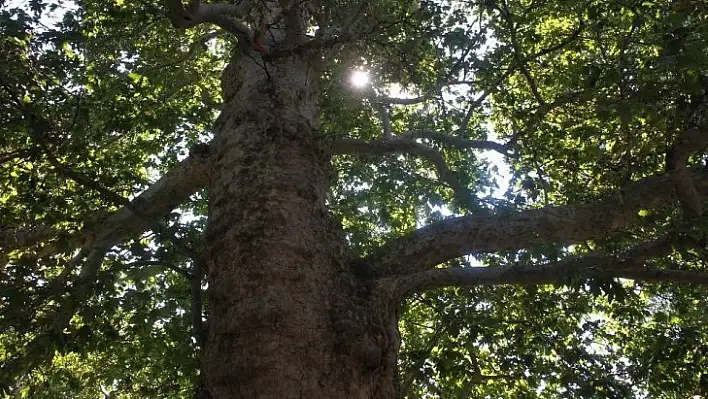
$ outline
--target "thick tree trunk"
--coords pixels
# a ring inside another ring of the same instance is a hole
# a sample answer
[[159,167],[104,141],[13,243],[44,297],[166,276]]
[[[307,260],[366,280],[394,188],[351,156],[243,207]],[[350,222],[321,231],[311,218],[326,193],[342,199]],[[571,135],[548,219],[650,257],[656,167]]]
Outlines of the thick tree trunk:
[[213,398],[390,398],[394,396],[395,356],[398,346],[394,305],[373,284],[355,279],[348,266],[344,241],[325,209],[325,198],[329,176],[330,155],[316,131],[316,108],[313,94],[316,69],[304,59],[284,59],[264,65],[261,60],[243,56],[235,59],[226,70],[223,81],[226,106],[216,125],[214,171],[209,190],[210,207],[207,233],[208,249],[209,331],[203,359],[206,384]]

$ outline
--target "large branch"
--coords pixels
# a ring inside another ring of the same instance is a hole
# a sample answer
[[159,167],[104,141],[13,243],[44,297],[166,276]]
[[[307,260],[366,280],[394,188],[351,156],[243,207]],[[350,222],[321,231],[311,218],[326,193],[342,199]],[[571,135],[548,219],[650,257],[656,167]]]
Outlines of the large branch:
[[210,159],[208,153],[192,155],[176,167],[167,173],[150,187],[130,202],[130,206],[124,207],[108,216],[94,232],[95,237],[87,243],[92,246],[109,247],[120,242],[131,235],[138,234],[150,228],[156,219],[167,214],[199,189],[204,187],[208,184],[210,165]]
[[[189,197],[195,190],[208,184],[209,168],[209,151],[195,152],[177,167],[173,169],[132,201],[119,210],[109,215],[93,230],[87,229],[82,236],[73,238],[73,243],[81,245],[81,249],[53,284],[62,287],[69,282],[72,273],[78,266],[82,267],[80,274],[64,291],[57,290],[58,295],[68,294],[58,308],[48,316],[51,321],[50,328],[39,333],[28,347],[41,347],[40,342],[63,331],[68,325],[76,310],[90,294],[98,272],[108,248],[130,236],[142,232],[155,224],[157,218],[165,214]],[[193,308],[194,334],[201,345],[201,297],[197,298],[193,297]],[[197,295],[196,286],[201,287],[201,271],[196,267],[192,279],[192,293]],[[41,360],[43,356],[35,356],[30,362],[37,362]],[[193,260],[197,266],[202,261],[193,255]],[[22,359],[11,359],[10,366]]]
[[430,94],[411,98],[400,98],[384,96],[377,97],[376,100],[380,102],[385,104],[398,105],[413,105],[417,104],[422,103],[430,99],[434,94]]
[[[448,185],[453,191],[458,201],[468,209],[472,209],[474,196],[471,191],[460,182],[455,172],[449,168],[443,156],[438,150],[423,144],[415,142],[412,138],[427,138],[450,144],[461,150],[470,148],[493,149],[511,157],[507,151],[507,147],[502,144],[489,141],[477,140],[470,140],[433,131],[413,130],[401,136],[378,140],[367,141],[356,139],[341,139],[334,142],[333,151],[338,154],[369,154],[406,153],[420,156],[426,158],[435,166],[439,179]],[[390,123],[385,109],[381,105],[382,121],[384,128],[384,136],[390,133]]]
[[383,138],[388,139],[393,138],[393,132],[391,124],[391,119],[389,115],[389,111],[386,105],[382,103],[374,103],[374,107],[375,107],[378,113],[381,120],[383,131]]
[[468,149],[475,149],[494,150],[506,156],[513,157],[510,146],[497,142],[486,140],[479,140],[467,139],[456,135],[452,135],[432,130],[422,130],[419,129],[406,132],[398,136],[412,139],[419,138],[423,138],[437,141],[443,144],[449,144],[461,150]]
[[438,83],[435,87],[426,94],[410,98],[405,98],[385,96],[380,96],[372,95],[372,101],[389,105],[416,105],[427,101],[440,94],[441,89],[448,86],[458,85],[463,84],[472,86],[473,82],[456,80],[451,80]]
[[365,39],[375,34],[383,33],[389,28],[398,24],[398,21],[387,25],[375,25],[367,30],[357,32],[343,31],[334,36],[317,36],[313,39],[307,41],[292,48],[277,49],[266,56],[266,59],[272,60],[278,58],[306,54],[326,50],[322,56],[325,60],[329,60],[336,52],[336,47],[340,45],[357,42]]
[[[620,231],[636,220],[641,209],[650,209],[674,202],[678,199],[670,179],[666,175],[647,178],[608,195],[605,199],[588,204],[578,204],[550,207],[513,213],[488,216],[470,215],[448,219],[424,227],[385,244],[366,257],[355,261],[355,266],[360,274],[373,277],[408,274],[422,271],[452,259],[469,254],[526,248],[536,245],[556,243],[566,244],[602,237],[610,233]],[[693,168],[691,173],[696,189],[704,196],[708,195],[708,171],[703,168]]]
[[[183,161],[143,192],[132,200],[130,206],[125,206],[113,213],[106,215],[100,222],[90,226],[80,234],[62,238],[61,243],[56,245],[50,244],[44,245],[38,252],[38,256],[45,256],[63,251],[67,249],[86,248],[108,248],[123,241],[130,236],[138,234],[150,228],[158,218],[165,215],[189,198],[195,191],[208,185],[209,169],[209,158],[207,153],[193,154]],[[3,234],[3,251],[31,246],[36,244],[40,238],[44,239],[62,236],[62,232],[43,227],[24,233],[20,230],[9,230]],[[15,237],[9,233],[19,231]]]
[[410,275],[397,280],[397,285],[400,291],[395,295],[402,296],[412,291],[419,291],[447,286],[469,286],[511,284],[534,285],[543,284],[566,283],[572,278],[579,279],[597,276],[622,278],[646,282],[708,285],[708,272],[662,269],[643,267],[628,268],[624,267],[613,267],[609,264],[594,265],[590,267],[581,268],[582,262],[575,263],[560,262],[537,266],[515,267],[460,267],[428,270]]
[[[193,148],[188,158],[131,201],[124,198],[103,187],[90,177],[77,172],[57,159],[47,140],[52,135],[48,132],[60,130],[60,126],[45,116],[46,112],[31,104],[26,104],[19,101],[19,93],[14,93],[16,107],[25,114],[30,134],[43,154],[56,171],[79,184],[98,192],[104,200],[123,207],[102,219],[99,223],[87,224],[82,234],[68,237],[60,231],[56,231],[47,226],[33,229],[41,234],[42,239],[59,237],[61,242],[55,246],[50,244],[46,245],[37,254],[43,256],[63,251],[81,248],[81,252],[105,251],[128,236],[139,233],[154,225],[159,217],[168,213],[198,189],[207,185],[210,172],[210,151],[208,145],[198,145]],[[36,234],[32,237],[26,234],[20,234],[23,230],[15,230],[18,234],[0,235],[4,250],[21,248],[34,245],[40,236]],[[199,7],[199,1],[192,0],[190,6]]]
[[645,267],[648,260],[667,256],[673,251],[674,245],[702,247],[694,238],[674,234],[640,244],[618,254],[610,254],[603,252],[598,252],[566,258],[559,261],[538,265],[487,267],[469,267],[437,268],[395,278],[395,286],[400,296],[404,296],[413,291],[419,291],[447,286],[464,286],[510,284],[538,284],[565,283],[595,276],[610,277],[619,277],[641,281],[708,285],[708,272],[662,269]]
[[18,228],[6,228],[0,229],[0,252],[6,252],[15,249],[29,247],[45,240],[56,236],[56,232],[48,226],[40,226],[28,229]]
[[398,134],[390,140],[376,140],[368,141],[346,138],[335,141],[334,146],[335,153],[342,154],[380,154],[394,152],[400,152],[402,147],[408,146],[400,143],[405,142],[411,143],[413,140],[419,138],[429,139],[447,145],[451,145],[460,150],[472,149],[491,150],[496,151],[506,156],[511,157],[515,156],[511,151],[511,147],[502,143],[486,140],[474,140],[431,130],[423,130],[417,129]]
[[242,21],[250,10],[251,2],[247,0],[243,0],[239,5],[232,4],[224,2],[220,3],[203,4],[198,0],[191,0],[188,7],[185,7],[181,0],[166,0],[167,10],[167,15],[170,21],[176,28],[185,29],[191,28],[204,23],[212,23],[233,34],[239,38],[240,44],[243,51],[248,51],[253,43],[253,40],[250,29]]
[[672,182],[682,204],[683,208],[690,217],[699,217],[702,213],[702,201],[692,181],[690,173],[686,166],[690,155],[704,148],[708,145],[708,127],[690,129],[682,133],[674,144],[669,150],[666,155],[666,171],[670,174]]
[[428,159],[435,167],[437,171],[439,179],[445,182],[454,192],[456,197],[463,205],[469,209],[473,206],[473,195],[468,188],[462,185],[454,172],[448,166],[443,156],[438,150],[405,138],[393,138],[386,140],[381,140],[367,141],[355,139],[343,139],[339,140],[334,143],[334,152],[341,154],[372,154],[395,153],[407,153],[417,155]]

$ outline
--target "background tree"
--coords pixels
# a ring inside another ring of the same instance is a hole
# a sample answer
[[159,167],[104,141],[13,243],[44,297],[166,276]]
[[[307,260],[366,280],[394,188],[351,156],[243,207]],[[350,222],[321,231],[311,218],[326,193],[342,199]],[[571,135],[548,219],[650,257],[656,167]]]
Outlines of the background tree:
[[[78,397],[348,398],[699,397],[708,395],[706,224],[702,211],[708,180],[704,164],[708,86],[708,7],[697,1],[326,1],[242,1],[238,3],[83,1],[75,4],[34,0],[21,7],[4,3],[0,13],[0,185],[0,326],[0,392],[9,397]],[[494,152],[511,166],[511,183],[502,200],[496,193],[498,164],[488,161]],[[357,89],[347,79],[355,69],[369,71],[371,82]]]

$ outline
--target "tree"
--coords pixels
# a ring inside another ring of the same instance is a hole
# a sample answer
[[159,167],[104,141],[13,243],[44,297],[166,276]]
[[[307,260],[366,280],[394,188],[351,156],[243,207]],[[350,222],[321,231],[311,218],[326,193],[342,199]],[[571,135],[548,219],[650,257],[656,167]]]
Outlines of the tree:
[[[107,397],[352,398],[684,397],[708,395],[706,224],[702,212],[708,181],[702,158],[708,141],[708,7],[695,1],[359,1],[248,1],[233,3],[86,1],[68,6],[36,0],[25,9],[5,5],[0,16],[2,86],[0,152],[0,243],[3,265],[0,271],[0,390],[11,397]],[[495,166],[484,155],[497,152],[511,167],[511,183],[502,200],[493,196]],[[354,69],[369,70],[371,82],[358,90],[345,81]]]

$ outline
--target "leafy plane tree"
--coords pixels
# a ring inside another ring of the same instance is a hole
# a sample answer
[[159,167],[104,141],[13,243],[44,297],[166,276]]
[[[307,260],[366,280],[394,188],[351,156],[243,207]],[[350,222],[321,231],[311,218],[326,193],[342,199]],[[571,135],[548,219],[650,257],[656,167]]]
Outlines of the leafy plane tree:
[[[699,397],[708,395],[706,223],[702,208],[708,189],[708,174],[702,162],[708,140],[708,10],[702,2],[676,1],[422,1],[270,1],[153,3],[94,0],[79,3],[50,28],[46,15],[58,15],[57,4],[32,1],[26,10],[3,6],[0,16],[0,93],[0,255],[0,389],[6,397],[416,398]],[[499,151],[512,168],[512,184],[504,199],[484,197],[494,186],[493,168],[479,154]],[[401,87],[416,96],[397,98],[386,87]]]

